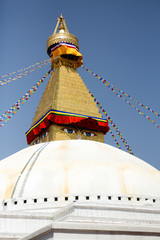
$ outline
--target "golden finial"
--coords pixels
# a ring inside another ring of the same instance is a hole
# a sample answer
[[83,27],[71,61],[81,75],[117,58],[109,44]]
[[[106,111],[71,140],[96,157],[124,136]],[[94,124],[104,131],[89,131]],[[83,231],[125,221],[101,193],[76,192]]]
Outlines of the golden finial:
[[[57,33],[58,26],[59,26],[59,30],[61,30],[58,32],[68,32],[69,33],[68,29],[66,25],[65,20],[62,14],[61,14],[59,18],[57,19],[58,21],[54,31],[54,34]],[[65,31],[60,31],[63,30]]]
[[[48,38],[47,45],[47,53],[49,54],[51,46],[58,43],[63,42],[65,42],[73,44],[79,49],[79,46],[77,37],[70,33],[69,32],[65,22],[65,20],[62,14],[61,14],[59,18],[56,20],[58,20],[53,34]],[[59,29],[59,32],[56,31]]]
[[60,25],[59,30],[63,29],[65,32],[69,32],[66,25],[65,21],[62,14],[61,13],[60,20]]

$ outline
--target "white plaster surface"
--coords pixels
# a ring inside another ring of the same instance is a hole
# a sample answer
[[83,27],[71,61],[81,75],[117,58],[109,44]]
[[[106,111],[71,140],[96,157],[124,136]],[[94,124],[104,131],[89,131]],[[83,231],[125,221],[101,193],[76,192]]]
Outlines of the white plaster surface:
[[[124,239],[147,239],[152,240],[160,238],[160,205],[154,206],[154,204],[149,206],[125,205],[113,202],[109,203],[99,202],[99,200],[92,201],[86,200],[87,201],[69,203],[65,207],[57,209],[54,213],[51,209],[47,202],[45,207],[43,205],[44,212],[39,212],[40,205],[37,203],[37,212],[27,211],[4,211],[0,212],[0,239],[21,239],[25,240],[32,239],[46,240],[53,239],[101,239]],[[47,212],[50,208],[50,213]]]
[[0,162],[0,184],[0,203],[0,239],[5,240],[27,240],[31,239],[46,240],[84,239],[89,240],[139,240],[155,240],[160,239],[160,172],[145,162],[125,152],[105,144],[92,141],[80,140],[58,141],[40,144],[24,149],[5,159]]
[[46,195],[83,194],[93,195],[104,194],[130,194],[131,196],[138,195],[151,196],[160,197],[160,172],[145,162],[123,151],[108,145],[94,141],[80,140],[70,140],[68,141],[57,141],[35,145],[27,148],[5,159],[0,162],[0,182],[4,182],[0,187],[0,199],[28,197],[40,197]]

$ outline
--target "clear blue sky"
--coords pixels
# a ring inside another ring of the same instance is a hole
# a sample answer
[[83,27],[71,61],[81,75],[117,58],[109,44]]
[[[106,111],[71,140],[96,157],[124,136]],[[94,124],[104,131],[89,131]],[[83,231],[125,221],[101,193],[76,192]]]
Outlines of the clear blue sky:
[[[136,99],[160,113],[160,31],[160,0],[105,0],[93,1],[89,0],[81,1],[64,0],[60,1],[46,0],[0,0],[0,76],[9,73],[48,58],[46,51],[46,43],[48,38],[53,32],[59,16],[62,12],[66,21],[69,31],[78,37],[80,46],[80,51],[83,55],[84,59],[84,65]],[[160,170],[160,130],[114,94],[96,79],[82,69],[78,70],[87,86],[100,102],[117,125],[131,147],[135,155],[156,167]],[[48,78],[36,92],[4,127],[0,128],[0,159],[4,158],[26,147],[27,147],[25,133],[29,129],[33,117],[46,85]],[[49,69],[49,64],[48,66],[36,71],[25,77],[0,87],[0,115],[6,111],[38,81]],[[116,146],[109,132],[105,139],[106,143]],[[146,115],[147,114],[160,124],[160,118],[142,109]],[[116,136],[120,144],[121,140]]]

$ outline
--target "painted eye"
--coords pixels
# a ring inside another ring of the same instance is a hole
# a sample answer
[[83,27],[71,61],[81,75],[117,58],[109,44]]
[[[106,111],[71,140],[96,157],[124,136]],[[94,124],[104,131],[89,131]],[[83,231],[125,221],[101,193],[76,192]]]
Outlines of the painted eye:
[[97,135],[96,134],[92,132],[83,131],[83,134],[88,137],[92,137]]
[[48,132],[45,132],[42,136],[42,138],[45,138],[48,134]]
[[73,129],[63,128],[62,130],[67,133],[71,134],[75,133],[75,130]]

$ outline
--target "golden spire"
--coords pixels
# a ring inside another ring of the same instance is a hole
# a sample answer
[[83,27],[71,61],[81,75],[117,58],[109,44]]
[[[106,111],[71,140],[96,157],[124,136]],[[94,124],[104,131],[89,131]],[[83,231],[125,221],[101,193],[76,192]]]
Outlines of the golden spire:
[[[97,107],[86,86],[76,70],[82,63],[82,56],[77,49],[78,43],[78,39],[73,35],[69,33],[63,16],[61,15],[57,23],[54,33],[49,38],[47,42],[47,51],[51,59],[53,71],[52,75],[50,79],[39,104],[33,120],[31,128],[26,133],[28,143],[32,145],[39,142],[44,142],[57,140],[82,139],[104,142],[104,135],[108,130],[108,126],[107,121],[103,119]],[[57,33],[58,26],[60,31]]]

